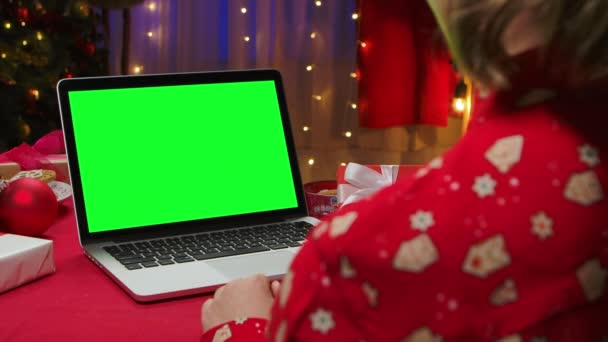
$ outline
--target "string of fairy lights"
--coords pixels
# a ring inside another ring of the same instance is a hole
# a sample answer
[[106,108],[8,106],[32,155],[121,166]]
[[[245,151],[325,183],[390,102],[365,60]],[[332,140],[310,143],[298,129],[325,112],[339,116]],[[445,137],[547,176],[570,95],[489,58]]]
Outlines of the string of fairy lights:
[[[154,1],[150,1],[144,5],[147,11],[155,13],[158,9],[158,3]],[[358,105],[357,100],[351,100],[347,102],[346,107],[349,111],[358,111]],[[312,61],[305,66],[305,70],[313,75],[317,69],[317,64]],[[134,64],[131,68],[133,74],[140,74],[144,72],[144,66],[141,64]],[[322,33],[314,28],[309,34],[309,38],[314,41],[318,39]],[[323,96],[314,90],[312,93],[312,100],[316,102],[321,102],[325,100]],[[341,134],[346,139],[351,139],[353,136],[353,130],[346,127]],[[145,31],[145,36],[149,39],[156,39],[157,33],[152,29]],[[252,40],[252,34],[245,32],[242,37],[243,43],[250,43]],[[324,3],[320,0],[313,0],[314,6],[317,10],[323,9]],[[357,22],[361,16],[357,11],[348,14],[353,21]],[[312,131],[312,125],[309,123],[300,127],[303,132],[308,133]],[[310,156],[305,159],[307,164],[311,167],[315,165],[315,156]],[[248,15],[249,11],[246,6],[240,6],[238,9],[241,15]],[[355,81],[358,79],[358,73],[354,70],[347,75]],[[352,116],[352,112],[346,112],[343,121],[347,121]],[[366,42],[359,42],[360,48],[366,48]],[[357,87],[356,83],[350,86],[354,89]],[[346,165],[342,161],[341,164]],[[353,90],[351,93],[355,93]],[[347,127],[346,123],[344,126]]]
[[[354,137],[353,129],[349,128],[352,116],[358,114],[359,106],[357,99],[352,99],[346,103],[346,109],[343,118],[343,127],[347,127],[340,134],[346,139],[350,139]],[[470,99],[458,96],[453,99],[452,106],[453,114],[460,115],[465,115],[470,109]],[[353,81],[351,94],[357,94],[354,90],[357,86],[357,82],[359,78],[359,74],[354,64],[353,69],[348,75]],[[359,26],[361,14],[359,9],[355,9],[354,13],[348,13],[351,19],[355,22],[357,35],[359,37]],[[318,67],[315,61],[311,61],[305,66],[305,70],[313,76]],[[156,12],[159,6],[156,1],[150,1],[145,4],[145,8],[150,12]],[[158,34],[158,30],[150,29],[145,32],[145,36],[149,39],[156,39]],[[144,66],[141,64],[134,64],[131,71],[135,74],[140,74],[144,72]],[[316,91],[313,91],[311,96],[313,101],[317,102],[321,102],[325,100],[323,96]],[[314,41],[323,33],[314,28],[309,34],[309,38]],[[358,39],[356,43],[358,49],[369,49],[369,43]],[[246,44],[252,42],[252,37],[251,33],[244,32],[241,40]],[[318,10],[322,10],[324,6],[323,0],[313,0],[314,7]],[[306,133],[310,133],[313,129],[312,125],[309,123],[301,126],[301,130]],[[315,157],[311,155],[305,158],[307,164],[311,167],[315,165]],[[249,9],[244,5],[237,8],[241,15],[248,15]],[[346,165],[346,162],[340,162],[341,165]],[[313,43],[313,49],[315,48]]]
[[[358,102],[352,99],[346,103],[346,110],[343,116],[342,124],[345,128],[341,134],[344,138],[349,139],[353,138],[353,130],[349,128],[348,119],[352,117],[352,114],[348,111],[355,111],[355,116],[358,109]],[[355,22],[357,35],[359,31],[358,19],[360,18],[360,14],[358,10],[349,14],[351,19]],[[351,71],[348,76],[355,81],[351,86],[351,90],[357,87],[356,81],[358,78],[358,73],[355,71]],[[305,67],[307,72],[314,73],[316,68],[315,63],[310,63]],[[315,40],[321,33],[314,29],[310,34],[310,39]],[[315,160],[314,156],[309,156],[307,159],[307,164],[311,167],[315,165]],[[316,101],[322,101],[324,100],[323,96],[313,92],[312,98]],[[321,9],[323,6],[323,1],[319,0],[315,0],[314,4],[316,8]],[[310,132],[312,129],[311,125],[302,125],[302,131],[306,132]],[[341,165],[346,165],[346,162],[340,162]],[[351,91],[351,95],[356,92]],[[366,47],[360,44],[358,44],[362,47]]]
[[[148,28],[145,33],[145,37],[149,39],[150,40],[157,39],[159,29],[156,30],[152,28]],[[146,4],[145,5],[145,9],[151,13],[155,13],[157,10],[159,6],[156,1],[151,1]],[[135,64],[132,66],[132,70],[133,74],[140,74],[144,72],[144,66],[141,64]]]
[[[36,31],[33,37],[23,39],[20,43],[24,47],[29,45],[36,44],[36,41],[40,42],[48,38],[45,35],[42,31]],[[1,27],[6,31],[10,31],[16,28],[15,27],[14,23],[8,20],[3,22]],[[28,90],[28,93],[32,96],[34,100],[38,101],[40,98],[40,93],[39,89],[33,88]],[[87,4],[80,4],[78,7],[79,11],[81,11],[83,15],[87,15],[87,14],[90,9]],[[39,2],[35,4],[35,11],[46,12],[46,10],[42,4]],[[26,27],[28,25],[25,19],[21,20],[18,20],[18,25],[22,27]],[[6,59],[9,57],[7,52],[3,51],[0,51],[0,59]],[[72,77],[71,71],[70,73],[66,67],[65,77],[70,78]],[[8,81],[8,85],[14,85],[16,82],[12,79]],[[29,126],[26,124],[26,125],[29,131]]]

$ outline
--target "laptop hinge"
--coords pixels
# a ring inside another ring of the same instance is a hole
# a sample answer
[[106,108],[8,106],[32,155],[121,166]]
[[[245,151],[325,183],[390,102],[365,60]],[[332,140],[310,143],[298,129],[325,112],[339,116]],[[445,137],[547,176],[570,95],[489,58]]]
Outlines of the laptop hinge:
[[283,221],[290,221],[295,219],[302,218],[307,216],[306,214],[302,215],[303,214],[292,214],[294,215],[289,215],[284,217],[282,220]]
[[132,241],[155,239],[161,239],[175,236],[188,235],[193,235],[229,229],[235,229],[253,226],[268,224],[275,222],[286,222],[301,218],[306,217],[306,214],[298,213],[283,215],[280,219],[279,217],[259,219],[254,221],[246,220],[234,222],[210,225],[207,225],[204,230],[198,229],[186,229],[161,231],[143,232],[130,232],[127,234],[109,237],[87,239],[82,241],[83,245],[106,242],[114,242],[118,243]]

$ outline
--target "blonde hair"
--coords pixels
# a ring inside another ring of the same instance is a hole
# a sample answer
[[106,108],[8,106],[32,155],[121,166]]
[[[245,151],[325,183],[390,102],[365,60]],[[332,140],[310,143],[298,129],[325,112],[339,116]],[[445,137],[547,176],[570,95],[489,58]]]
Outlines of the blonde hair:
[[442,24],[449,33],[449,40],[455,59],[464,72],[476,82],[484,86],[496,89],[509,88],[511,75],[519,69],[515,59],[508,54],[503,44],[503,37],[510,24],[525,11],[533,16],[534,29],[539,30],[542,40],[538,55],[537,65],[549,78],[571,87],[585,86],[593,82],[608,77],[608,0],[449,0],[446,22]]

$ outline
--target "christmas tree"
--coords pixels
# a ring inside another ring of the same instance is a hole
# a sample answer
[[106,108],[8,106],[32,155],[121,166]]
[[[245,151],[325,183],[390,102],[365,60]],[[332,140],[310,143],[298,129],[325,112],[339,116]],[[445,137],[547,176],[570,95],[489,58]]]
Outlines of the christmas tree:
[[24,142],[31,143],[50,131],[60,128],[59,112],[55,88],[59,79],[80,76],[95,76],[107,73],[107,52],[97,46],[104,38],[97,28],[100,17],[90,6],[88,2],[81,0],[2,0],[0,6],[0,152]]

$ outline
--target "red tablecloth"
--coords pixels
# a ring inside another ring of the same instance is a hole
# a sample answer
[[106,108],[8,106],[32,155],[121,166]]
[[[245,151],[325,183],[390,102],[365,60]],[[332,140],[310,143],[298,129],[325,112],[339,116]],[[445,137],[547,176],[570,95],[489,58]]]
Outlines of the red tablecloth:
[[57,221],[47,232],[45,237],[54,241],[56,273],[9,291],[0,295],[0,341],[196,341],[200,339],[200,308],[205,297],[197,296],[149,304],[139,304],[134,301],[84,255],[79,245],[73,208],[70,200],[66,200],[60,209],[61,215]]

